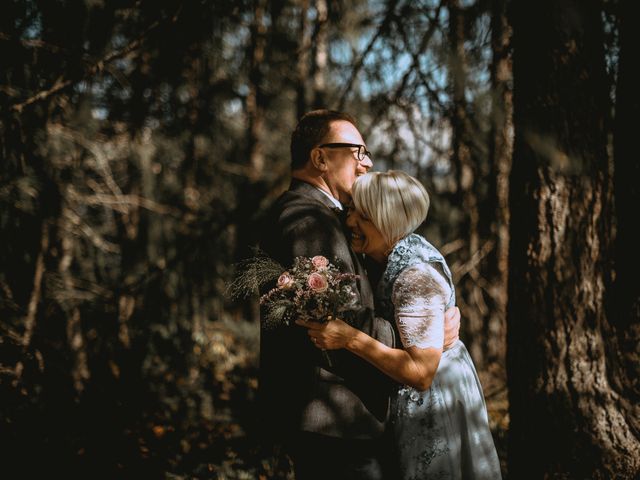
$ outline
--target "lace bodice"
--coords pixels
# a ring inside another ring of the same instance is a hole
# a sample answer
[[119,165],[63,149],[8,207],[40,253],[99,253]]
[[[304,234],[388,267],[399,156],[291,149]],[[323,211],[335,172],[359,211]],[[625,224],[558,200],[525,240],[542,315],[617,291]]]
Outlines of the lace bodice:
[[442,348],[444,331],[444,311],[455,304],[455,294],[450,271],[442,255],[422,236],[411,234],[397,243],[388,258],[387,267],[378,286],[377,297],[380,314],[386,318],[394,318],[396,328],[404,348],[412,346]]
[[422,348],[442,348],[444,340],[444,316],[445,306],[451,293],[451,289],[446,280],[435,268],[425,262],[414,266],[408,267],[399,274],[393,288],[392,299],[395,309],[395,320],[402,344],[404,348],[415,346]]

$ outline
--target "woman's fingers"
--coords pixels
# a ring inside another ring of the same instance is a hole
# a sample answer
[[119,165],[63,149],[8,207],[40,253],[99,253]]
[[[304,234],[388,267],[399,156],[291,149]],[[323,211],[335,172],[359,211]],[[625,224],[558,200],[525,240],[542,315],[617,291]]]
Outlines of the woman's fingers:
[[297,319],[295,322],[296,324],[307,328],[310,330],[319,330],[323,328],[324,326],[325,325],[319,322],[310,321],[306,321],[301,319]]
[[312,343],[317,347],[321,349],[325,349],[330,347],[329,346],[327,342],[322,333],[314,330],[308,330],[308,334]]
[[313,344],[320,349],[333,349],[342,348],[342,344],[339,340],[341,339],[340,328],[343,322],[337,318],[324,323],[312,321],[306,321],[298,318],[295,323],[308,329],[307,332]]

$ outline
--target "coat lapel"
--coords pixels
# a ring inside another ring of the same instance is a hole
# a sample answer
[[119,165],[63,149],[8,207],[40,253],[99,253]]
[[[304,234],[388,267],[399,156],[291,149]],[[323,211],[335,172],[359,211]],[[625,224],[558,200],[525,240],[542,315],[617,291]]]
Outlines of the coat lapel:
[[363,257],[353,251],[350,245],[350,232],[346,225],[346,209],[341,212],[329,198],[315,187],[301,180],[292,179],[289,190],[314,199],[333,211],[337,215],[340,220],[345,238],[354,267],[354,273],[358,274],[360,278],[358,279],[357,284],[360,292],[363,305],[373,307],[373,293],[370,284],[368,280],[366,271],[363,265]]

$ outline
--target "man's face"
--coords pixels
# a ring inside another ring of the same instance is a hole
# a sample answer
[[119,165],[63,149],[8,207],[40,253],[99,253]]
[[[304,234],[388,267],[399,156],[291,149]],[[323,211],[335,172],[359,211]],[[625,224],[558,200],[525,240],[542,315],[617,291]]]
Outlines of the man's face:
[[[333,148],[325,147],[321,149],[325,158],[327,169],[323,174],[323,178],[331,190],[343,204],[349,203],[351,196],[351,189],[357,177],[366,173],[373,166],[372,161],[367,155],[362,161],[358,160],[358,147],[345,147]],[[332,122],[328,136],[323,140],[323,144],[332,143],[345,143],[365,145],[364,141],[360,133],[354,125],[347,121],[340,120]]]

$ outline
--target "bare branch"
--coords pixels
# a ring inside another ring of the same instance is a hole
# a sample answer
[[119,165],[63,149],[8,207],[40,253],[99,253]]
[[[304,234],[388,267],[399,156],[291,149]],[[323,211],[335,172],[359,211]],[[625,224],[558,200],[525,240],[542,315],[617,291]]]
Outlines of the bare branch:
[[34,48],[39,48],[43,49],[48,50],[54,53],[64,52],[68,51],[68,49],[49,43],[39,39],[15,39],[5,33],[0,32],[0,40],[7,41],[17,41],[25,47]]
[[452,253],[459,250],[465,246],[466,244],[465,240],[461,239],[456,239],[446,244],[440,248],[441,254],[446,257]]
[[[122,208],[117,208],[122,205],[131,205],[145,209],[163,215],[171,214],[177,216],[183,214],[180,210],[172,207],[160,204],[150,199],[136,195],[127,194],[118,196],[105,194],[97,194],[89,196],[83,196],[81,199],[90,205],[98,205],[108,207],[122,212]],[[128,209],[122,213],[127,213]]]
[[[39,92],[24,101],[11,106],[11,110],[20,113],[27,106],[43,100],[84,79],[89,78],[102,71],[106,68],[108,64],[131,53],[140,48],[146,39],[149,33],[158,28],[164,22],[157,20],[150,25],[138,38],[134,40],[124,47],[111,52],[107,54],[90,66],[80,78],[72,79],[66,79],[59,77],[50,88]],[[173,24],[177,19],[181,6],[176,13],[168,19]]]
[[[66,206],[63,212],[63,216],[68,218],[70,224],[77,228],[99,249],[108,253],[120,253],[120,246],[106,240],[97,232],[85,222],[82,219],[78,214]],[[77,233],[77,229],[71,229],[73,233]]]
[[35,325],[35,321],[38,305],[40,301],[42,280],[45,269],[44,260],[44,256],[48,249],[49,243],[49,226],[47,221],[44,221],[42,226],[41,239],[41,247],[36,262],[32,293],[30,299],[28,306],[27,314],[24,321],[25,329],[22,340],[22,344],[25,349],[29,346]]
[[482,247],[475,252],[468,261],[462,264],[456,265],[451,269],[454,277],[458,280],[477,267],[477,266],[491,251],[495,245],[495,240],[491,239],[486,241]]
[[70,199],[79,203],[95,206],[101,206],[105,208],[109,208],[123,214],[129,213],[129,206],[135,206],[141,208],[163,215],[170,215],[178,216],[182,214],[180,210],[176,208],[158,203],[150,199],[132,194],[114,195],[98,192],[88,195],[84,195],[71,186],[66,189]]
[[[400,83],[396,89],[393,95],[389,97],[389,104],[396,104],[404,91],[412,74],[417,71],[418,75],[422,76],[420,65],[420,55],[426,48],[438,25],[438,19],[442,5],[443,4],[439,3],[435,13],[431,20],[430,26],[421,39],[420,45],[417,52],[411,52],[413,60],[412,64],[406,71]],[[408,37],[403,27],[402,22],[398,22],[398,27],[403,36],[403,39],[408,50],[410,51]],[[372,126],[378,124],[383,111],[379,109],[374,120],[369,124]],[[369,134],[369,130],[364,135],[366,136]]]
[[394,0],[390,2],[384,17],[383,21],[356,63],[352,71],[351,76],[340,98],[338,106],[338,110],[342,110],[346,101],[346,98],[350,91],[357,76],[364,64],[366,58],[372,50],[379,37],[387,30],[392,21],[395,17],[395,10],[399,0]]
[[107,156],[104,152],[99,143],[90,140],[80,133],[67,128],[59,124],[47,124],[47,133],[62,137],[72,141],[85,148],[92,153],[99,168],[99,172],[102,176],[113,195],[119,197],[123,195],[122,191],[113,178],[113,174],[109,165],[109,160]]

